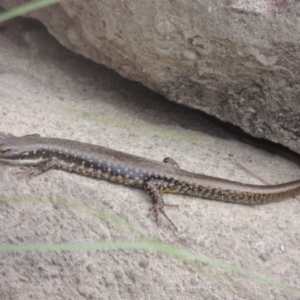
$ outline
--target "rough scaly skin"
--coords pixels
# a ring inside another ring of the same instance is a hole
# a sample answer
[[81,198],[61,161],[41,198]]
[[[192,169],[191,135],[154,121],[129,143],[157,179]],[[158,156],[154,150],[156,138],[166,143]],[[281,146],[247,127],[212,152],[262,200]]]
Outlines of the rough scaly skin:
[[0,133],[0,161],[10,164],[29,167],[25,173],[27,175],[37,175],[52,169],[57,169],[95,178],[104,179],[117,183],[142,188],[147,192],[153,204],[151,210],[157,217],[161,212],[171,223],[176,228],[164,211],[163,193],[173,193],[186,194],[209,199],[250,205],[274,202],[300,193],[300,180],[282,184],[265,186],[245,184],[238,182],[223,179],[190,172],[180,169],[176,162],[170,158],[165,158],[163,162],[155,161],[103,147],[75,141],[55,138],[43,138],[38,135],[32,135],[17,137]]

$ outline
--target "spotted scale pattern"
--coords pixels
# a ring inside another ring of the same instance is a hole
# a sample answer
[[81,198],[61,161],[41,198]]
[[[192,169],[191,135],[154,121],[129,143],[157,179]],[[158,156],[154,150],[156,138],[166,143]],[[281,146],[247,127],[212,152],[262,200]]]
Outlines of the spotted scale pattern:
[[152,202],[152,211],[155,215],[158,222],[159,213],[163,214],[172,224],[176,228],[172,221],[168,218],[164,211],[163,193],[175,193],[186,194],[209,199],[244,204],[261,204],[276,201],[300,193],[300,180],[277,185],[264,186],[247,184],[198,174],[182,170],[172,158],[165,158],[163,162],[159,162],[95,145],[69,140],[50,138],[43,138],[38,135],[32,135],[21,137],[16,137],[0,133],[0,161],[11,164],[30,167],[24,174],[31,175],[37,175],[52,169],[56,169],[91,177],[108,180],[117,183],[143,188],[149,196]]

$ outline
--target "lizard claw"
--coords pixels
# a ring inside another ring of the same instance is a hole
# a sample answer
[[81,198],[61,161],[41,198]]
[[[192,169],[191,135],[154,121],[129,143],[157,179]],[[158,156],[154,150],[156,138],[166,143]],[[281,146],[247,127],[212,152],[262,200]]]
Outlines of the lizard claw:
[[159,215],[160,213],[166,218],[176,231],[178,231],[177,227],[175,225],[168,216],[165,212],[164,210],[164,206],[174,206],[178,207],[178,205],[168,204],[154,204],[150,207],[149,214],[147,215],[153,214],[155,215],[155,219],[156,219],[157,226],[159,226]]
[[17,171],[13,174],[19,178],[26,176],[27,177],[31,177],[36,176],[42,173],[39,168],[30,166],[23,166]]

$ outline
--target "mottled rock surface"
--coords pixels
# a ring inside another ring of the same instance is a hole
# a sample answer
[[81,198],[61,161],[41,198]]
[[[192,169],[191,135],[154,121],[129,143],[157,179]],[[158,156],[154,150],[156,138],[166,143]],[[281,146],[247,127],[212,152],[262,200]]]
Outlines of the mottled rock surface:
[[[165,202],[179,206],[165,208],[179,229],[176,233],[162,217],[159,228],[148,214],[150,204],[146,193],[142,190],[55,170],[30,179],[16,176],[17,167],[0,164],[0,249],[9,244],[11,252],[0,253],[0,300],[41,299],[54,300],[77,299],[225,299],[232,300],[284,299],[293,300],[299,298],[300,276],[299,246],[300,210],[299,200],[293,199],[271,204],[252,207],[179,195],[165,195]],[[237,158],[271,181],[280,183],[300,178],[299,167],[279,157],[234,140],[226,139],[222,130],[201,117],[199,112],[175,104],[135,82],[122,78],[113,71],[72,53],[59,45],[38,22],[17,20],[0,29],[0,131],[20,135],[38,133],[44,136],[66,138],[100,145],[161,161],[168,156],[176,160],[182,169],[248,183],[261,183],[238,166],[232,158]],[[177,260],[171,256],[150,250],[94,250],[94,243],[134,242],[139,240],[139,233],[146,237],[202,256],[220,260],[225,263],[222,268],[217,260],[213,264],[193,259]],[[263,280],[259,281],[231,269],[227,263],[262,276]],[[39,247],[38,251],[17,251],[15,247],[26,244]],[[52,250],[57,245],[69,246],[67,251]]]
[[[255,1],[243,0],[194,1],[184,0],[172,1],[150,0],[145,1],[95,0],[91,1],[67,0],[61,3],[30,14],[45,24],[49,31],[62,44],[73,51],[115,70],[124,77],[138,81],[171,100],[203,111],[239,126],[245,131],[257,137],[263,137],[283,144],[300,153],[299,137],[300,133],[300,102],[299,98],[300,86],[299,77],[300,63],[299,38],[300,34],[299,7],[298,1],[259,0]],[[0,5],[8,9],[26,1],[0,0]]]

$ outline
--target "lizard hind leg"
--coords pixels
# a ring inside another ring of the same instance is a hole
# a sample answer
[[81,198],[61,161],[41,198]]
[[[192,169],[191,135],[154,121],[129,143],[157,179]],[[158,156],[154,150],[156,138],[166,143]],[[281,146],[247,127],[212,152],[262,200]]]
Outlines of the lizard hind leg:
[[165,182],[161,180],[151,179],[149,180],[144,182],[144,189],[150,198],[152,203],[152,205],[150,208],[150,213],[148,214],[154,214],[155,216],[156,222],[158,226],[159,224],[159,214],[161,214],[166,218],[176,231],[178,231],[177,227],[175,225],[167,215],[164,210],[165,205],[166,206],[177,206],[175,205],[169,204],[165,204],[162,195],[159,189],[163,190]]

